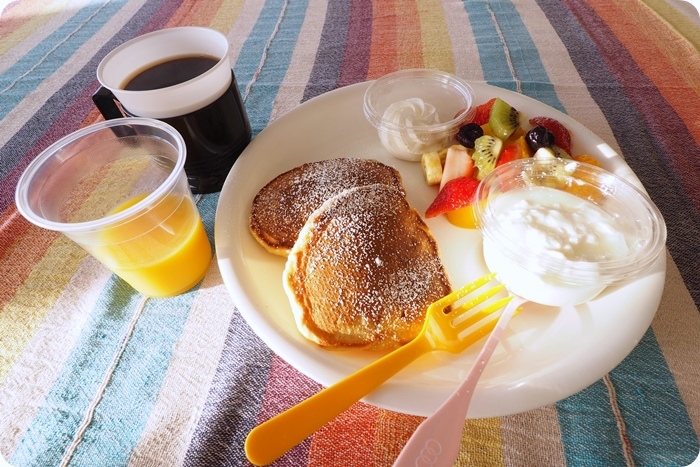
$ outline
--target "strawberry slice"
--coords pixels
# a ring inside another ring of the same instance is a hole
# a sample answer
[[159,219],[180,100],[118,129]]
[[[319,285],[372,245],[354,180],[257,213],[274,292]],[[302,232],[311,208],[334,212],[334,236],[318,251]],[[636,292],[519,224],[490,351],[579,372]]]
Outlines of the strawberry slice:
[[564,149],[567,153],[571,155],[571,147],[572,145],[570,132],[568,130],[560,121],[550,117],[540,116],[529,119],[529,123],[535,126],[542,126],[550,131],[555,135],[556,145]]
[[472,203],[476,189],[480,182],[472,177],[458,177],[448,182],[440,191],[432,203],[426,211],[425,216],[427,218],[435,217],[441,214],[467,206]]
[[496,99],[497,98],[492,98],[492,99],[476,107],[476,113],[472,121],[474,123],[481,126],[488,123],[491,109]]

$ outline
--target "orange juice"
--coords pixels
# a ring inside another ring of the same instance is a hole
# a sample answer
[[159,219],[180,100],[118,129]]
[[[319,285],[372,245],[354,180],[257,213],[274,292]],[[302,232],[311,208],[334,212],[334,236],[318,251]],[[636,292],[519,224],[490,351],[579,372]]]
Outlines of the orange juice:
[[[201,280],[206,272],[212,257],[211,247],[197,210],[191,198],[171,195],[167,195],[158,203],[139,216],[118,225],[107,228],[101,234],[102,245],[90,247],[90,252],[118,275],[140,292],[150,297],[164,297],[177,295],[188,290]],[[111,211],[111,215],[120,212],[141,201],[147,195],[139,195],[123,203]]]

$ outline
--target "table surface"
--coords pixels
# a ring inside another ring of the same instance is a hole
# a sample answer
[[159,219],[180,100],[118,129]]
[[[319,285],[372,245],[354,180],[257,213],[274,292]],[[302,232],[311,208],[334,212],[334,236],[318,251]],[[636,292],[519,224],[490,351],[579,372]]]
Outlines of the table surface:
[[[0,454],[15,466],[86,465],[248,465],[242,445],[253,426],[319,391],[322,387],[275,355],[248,326],[225,287],[216,260],[196,289],[170,299],[146,299],[64,237],[28,224],[15,209],[14,188],[27,163],[60,137],[102,119],[92,104],[97,63],[114,47],[145,32],[182,25],[206,26],[221,31],[229,39],[234,70],[255,137],[275,119],[317,95],[405,68],[433,68],[528,95],[558,108],[597,134],[626,160],[662,212],[668,227],[666,284],[653,323],[628,357],[596,383],[555,404],[503,417],[467,420],[457,465],[687,466],[698,457],[700,425],[700,241],[700,20],[692,5],[680,0],[266,0],[119,0],[19,0],[0,4],[0,118]],[[389,411],[359,402],[277,461],[275,465],[390,466],[422,417]],[[212,242],[219,193],[198,196],[198,205]]]

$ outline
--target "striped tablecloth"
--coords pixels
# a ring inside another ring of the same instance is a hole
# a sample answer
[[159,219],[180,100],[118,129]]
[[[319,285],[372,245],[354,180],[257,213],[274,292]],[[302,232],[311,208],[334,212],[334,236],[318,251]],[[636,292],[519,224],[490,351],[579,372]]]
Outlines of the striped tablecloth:
[[[594,385],[556,404],[516,415],[466,421],[458,465],[687,466],[700,452],[700,273],[700,18],[691,4],[678,0],[320,0],[22,0],[5,3],[0,18],[0,451],[13,466],[246,465],[242,443],[253,426],[321,389],[271,351],[246,325],[225,287],[215,261],[199,288],[172,299],[145,299],[64,237],[32,226],[17,213],[13,192],[22,170],[43,149],[62,136],[102,118],[92,105],[96,65],[109,50],[142,33],[179,25],[203,25],[223,32],[230,41],[236,77],[256,135],[279,116],[314,96],[399,69],[417,67],[441,69],[471,81],[487,83],[529,95],[571,115],[624,156],[663,213],[669,229],[667,277],[663,299],[652,325],[629,357]],[[390,466],[421,419],[359,403],[275,463],[290,466]],[[198,205],[212,240],[218,193],[199,197]]]

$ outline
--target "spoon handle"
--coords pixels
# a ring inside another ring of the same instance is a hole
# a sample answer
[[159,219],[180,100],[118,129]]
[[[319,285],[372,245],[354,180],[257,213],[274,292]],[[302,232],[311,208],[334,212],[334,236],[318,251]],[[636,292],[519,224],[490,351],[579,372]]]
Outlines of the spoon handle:
[[428,465],[432,467],[452,467],[459,451],[466,414],[477,383],[483,371],[499,342],[503,333],[519,307],[525,300],[519,297],[514,297],[504,311],[494,329],[479,353],[466,378],[449,398],[429,417],[425,419],[411,437],[394,463],[394,467],[414,467],[418,465]]

